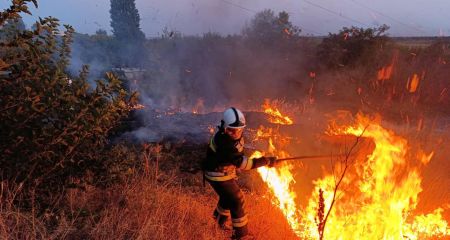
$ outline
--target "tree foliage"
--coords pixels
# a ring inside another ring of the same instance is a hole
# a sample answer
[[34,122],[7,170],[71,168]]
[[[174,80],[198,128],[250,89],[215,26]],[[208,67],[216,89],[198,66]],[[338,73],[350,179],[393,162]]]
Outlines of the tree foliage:
[[142,64],[142,60],[147,59],[142,50],[144,46],[145,36],[140,27],[140,17],[135,4],[135,0],[110,0],[111,6],[110,12],[111,18],[111,25],[116,42],[115,45],[120,61],[115,64],[117,65],[126,66],[130,66],[134,67]]
[[378,54],[383,48],[388,40],[386,32],[390,27],[383,25],[377,28],[366,28],[368,29],[353,27],[349,28],[345,27],[337,33],[329,34],[318,47],[318,56],[321,62],[327,66],[332,68],[356,64],[358,62],[363,65],[373,63],[372,59],[376,59]]
[[[17,182],[24,189],[30,189],[34,191],[22,191],[26,194],[38,191],[51,192],[65,187],[82,179],[87,172],[94,174],[103,171],[104,162],[101,157],[106,149],[109,133],[130,110],[129,106],[135,98],[129,95],[120,86],[120,81],[111,74],[107,74],[107,80],[98,80],[95,88],[91,88],[87,82],[88,66],[83,67],[78,76],[71,76],[65,72],[70,58],[73,28],[65,24],[65,32],[60,36],[58,19],[49,17],[37,21],[35,30],[26,30],[14,35],[12,39],[0,43],[2,49],[0,65],[0,69],[3,73],[0,78],[0,121],[3,125],[0,129],[0,175],[1,181]],[[11,8],[0,14],[0,27],[9,20],[16,19],[20,12],[27,12],[26,4],[31,1],[13,1]]]
[[111,19],[111,28],[112,26],[114,36],[118,39],[122,41],[142,41],[145,37],[143,33],[140,28],[140,17],[137,9],[135,5],[135,0],[111,0],[111,7],[110,11]]
[[250,24],[243,29],[243,35],[251,42],[255,43],[259,43],[263,45],[268,46],[279,43],[285,43],[286,40],[295,39],[300,34],[300,29],[292,24],[289,19],[289,13],[282,11],[277,15],[271,10],[267,9],[257,13],[251,21]]

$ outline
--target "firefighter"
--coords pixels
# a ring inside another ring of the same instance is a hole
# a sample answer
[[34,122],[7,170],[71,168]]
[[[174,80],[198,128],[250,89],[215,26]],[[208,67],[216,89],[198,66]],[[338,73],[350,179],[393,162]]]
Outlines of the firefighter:
[[[224,229],[233,229],[232,239],[252,239],[252,236],[248,234],[248,230],[247,226],[248,220],[244,207],[244,196],[237,183],[236,178],[236,169],[247,170],[254,169],[263,166],[273,166],[276,161],[276,157],[263,157],[254,159],[250,159],[244,156],[244,144],[243,131],[246,126],[245,117],[241,111],[233,107],[231,107],[224,112],[223,119],[217,131],[211,139],[208,147],[206,160],[203,165],[204,177],[209,183],[218,195],[219,199],[216,209],[214,211],[213,216],[220,226]],[[226,223],[231,215],[232,228]]]

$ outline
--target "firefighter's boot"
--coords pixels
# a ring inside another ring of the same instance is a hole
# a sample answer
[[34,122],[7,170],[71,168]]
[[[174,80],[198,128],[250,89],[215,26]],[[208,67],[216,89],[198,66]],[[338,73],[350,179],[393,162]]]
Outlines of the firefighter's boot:
[[251,240],[255,239],[254,236],[253,236],[248,233],[248,229],[247,226],[242,226],[244,227],[235,227],[234,230],[233,234],[231,239],[234,240]]
[[221,229],[228,231],[231,231],[232,229],[231,222],[229,220],[229,215],[224,215],[220,214],[216,209],[213,214],[213,217],[216,221]]

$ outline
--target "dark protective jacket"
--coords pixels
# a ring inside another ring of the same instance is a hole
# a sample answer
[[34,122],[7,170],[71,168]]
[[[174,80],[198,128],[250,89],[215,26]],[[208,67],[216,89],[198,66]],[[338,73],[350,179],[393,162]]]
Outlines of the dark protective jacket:
[[248,170],[260,167],[268,164],[268,160],[264,157],[255,159],[250,159],[244,156],[244,140],[242,137],[237,140],[232,139],[229,135],[225,133],[223,129],[221,127],[211,139],[208,147],[206,160],[203,164],[203,167],[205,178],[211,181],[225,181],[236,178],[236,168],[244,170]]

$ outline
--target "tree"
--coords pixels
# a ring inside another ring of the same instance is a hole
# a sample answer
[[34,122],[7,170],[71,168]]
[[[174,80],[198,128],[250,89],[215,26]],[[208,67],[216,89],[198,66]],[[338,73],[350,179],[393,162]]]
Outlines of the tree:
[[113,30],[113,33],[116,38],[121,41],[141,41],[145,39],[145,35],[140,28],[140,17],[137,9],[135,5],[135,0],[111,0],[111,7],[110,11],[111,17],[111,26]]
[[138,11],[135,5],[135,0],[110,0],[111,6],[110,12],[111,18],[111,25],[114,37],[115,37],[118,57],[117,65],[124,66],[136,66],[142,65],[142,62],[146,57],[143,50],[144,46],[145,36],[140,27],[140,19]]
[[300,29],[292,24],[289,19],[289,13],[282,11],[276,16],[272,10],[267,9],[257,13],[248,26],[243,29],[243,34],[250,42],[254,42],[259,43],[263,45],[271,46],[277,43],[285,43],[286,40],[295,39],[300,34]]
[[[73,30],[71,26],[65,25],[66,30],[62,35],[59,31],[58,19],[48,17],[37,21],[35,30],[24,30],[13,35],[12,39],[0,43],[1,52],[0,71],[9,73],[1,76],[0,87],[0,121],[3,125],[0,129],[0,181],[20,186],[17,193],[25,202],[37,200],[36,197],[52,196],[56,191],[61,192],[76,179],[82,181],[87,172],[96,175],[103,170],[105,161],[101,158],[107,150],[109,132],[129,113],[134,96],[129,96],[120,86],[120,81],[109,73],[106,80],[98,80],[95,88],[91,88],[87,82],[88,67],[85,65],[78,76],[72,76],[66,73],[70,57]],[[4,12],[0,12],[0,27],[8,21],[16,19],[21,12],[27,12],[27,3],[32,1],[12,1],[12,6]]]

